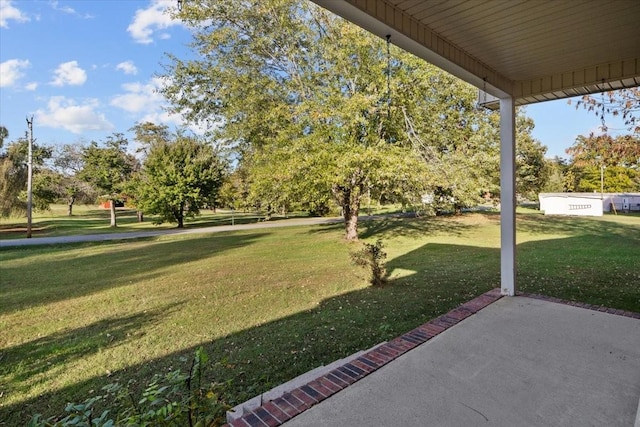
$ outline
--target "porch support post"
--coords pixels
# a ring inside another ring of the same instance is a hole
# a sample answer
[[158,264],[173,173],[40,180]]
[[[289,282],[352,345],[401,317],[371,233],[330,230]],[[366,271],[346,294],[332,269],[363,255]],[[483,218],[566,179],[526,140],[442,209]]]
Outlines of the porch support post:
[[515,210],[516,206],[515,187],[515,106],[513,97],[500,99],[500,182],[501,189],[500,196],[501,252],[501,294],[511,296],[515,296],[516,247]]

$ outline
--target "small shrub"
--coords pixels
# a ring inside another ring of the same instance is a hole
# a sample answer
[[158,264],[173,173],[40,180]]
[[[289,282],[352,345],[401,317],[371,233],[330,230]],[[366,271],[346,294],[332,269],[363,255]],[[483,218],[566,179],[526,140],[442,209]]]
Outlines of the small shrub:
[[374,286],[381,286],[387,283],[385,260],[387,255],[383,250],[383,243],[381,239],[378,239],[375,244],[364,243],[363,247],[358,251],[351,253],[351,257],[354,264],[370,269],[371,273],[370,283]]
[[27,427],[101,427],[124,426],[136,427],[149,426],[178,426],[201,427],[220,426],[226,422],[226,411],[231,407],[223,400],[223,394],[229,384],[210,383],[202,384],[204,368],[209,358],[201,346],[196,352],[188,374],[183,374],[179,371],[172,371],[163,376],[155,375],[138,399],[133,395],[131,382],[126,386],[116,383],[103,386],[101,395],[89,398],[81,403],[70,403],[65,407],[66,417],[55,416],[44,420],[40,414],[33,416]]

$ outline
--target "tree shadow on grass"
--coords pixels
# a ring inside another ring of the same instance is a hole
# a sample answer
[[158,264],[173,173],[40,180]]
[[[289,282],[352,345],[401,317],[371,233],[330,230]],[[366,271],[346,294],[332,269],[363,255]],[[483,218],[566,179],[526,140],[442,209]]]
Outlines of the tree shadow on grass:
[[[359,238],[364,239],[375,237],[381,238],[406,237],[421,237],[425,235],[444,234],[450,234],[458,236],[471,229],[473,225],[467,224],[463,221],[472,216],[472,214],[460,215],[462,216],[438,217],[428,216],[416,217],[412,215],[384,215],[369,217],[359,217]],[[311,229],[309,233],[318,233],[335,232],[335,230],[344,230],[344,223],[340,222],[339,223],[321,224]]]
[[[227,397],[232,404],[240,403],[312,369],[393,338],[414,328],[499,285],[500,256],[498,248],[429,243],[387,262],[391,282],[385,287],[370,287],[325,299],[313,308],[230,334],[219,339],[201,342],[212,361],[222,361],[210,369],[206,375],[210,381],[233,381]],[[532,292],[543,290],[545,294],[562,298],[582,297],[584,302],[593,303],[589,298],[604,290],[596,284],[607,282],[618,286],[628,274],[637,273],[633,260],[640,255],[634,239],[602,234],[594,236],[576,236],[553,240],[528,241],[518,246],[518,282],[521,289]],[[7,407],[0,407],[0,419],[24,423],[34,412],[43,412],[47,415],[61,414],[66,401],[81,401],[87,398],[86,390],[98,390],[107,383],[118,381],[125,384],[133,372],[141,382],[148,382],[153,373],[162,373],[179,367],[184,373],[188,368],[188,362],[180,362],[181,358],[191,359],[196,346],[176,351],[157,359],[135,365],[108,378],[96,378]],[[602,304],[612,307],[640,311],[640,291],[636,284],[625,281],[624,288],[629,302],[638,297],[634,306],[612,295],[601,297]],[[570,260],[560,254],[595,245],[600,248],[615,245],[602,253],[597,269],[582,269],[589,254],[576,255]],[[569,289],[580,284],[587,287],[594,283],[592,294],[571,294]],[[539,287],[540,276],[546,267],[549,278],[543,288]],[[573,281],[568,283],[563,275],[569,265],[572,269]]]
[[[110,211],[107,209],[98,209],[86,210],[79,214],[75,214],[71,216],[46,217],[35,218],[33,222],[33,233],[34,237],[39,237],[56,235],[85,234],[94,230],[99,230],[106,233],[133,231],[140,229],[137,227],[130,227],[130,225],[139,224],[137,214],[135,210],[118,208],[117,215],[118,228],[109,228],[110,218]],[[25,236],[26,230],[26,221],[21,220],[14,223],[0,226],[0,239],[17,238],[21,238]]]
[[[206,235],[181,239],[180,237],[164,240],[153,238],[93,243],[71,244],[42,247],[25,247],[0,251],[0,260],[2,264],[2,274],[0,278],[0,315],[58,301],[79,297],[106,289],[129,285],[132,281],[148,280],[162,276],[172,267],[243,247],[249,245],[257,239],[266,236],[270,232],[255,232],[253,233],[242,233]],[[28,268],[16,261],[29,256],[40,259],[31,259]],[[41,287],[43,275],[47,277],[47,282],[57,283],[55,287]],[[107,252],[91,249],[109,247]]]
[[[110,215],[108,210],[91,210],[69,217],[39,218],[34,221],[32,231],[34,237],[45,237],[96,234],[105,234],[162,230],[171,230],[176,229],[176,223],[163,222],[152,227],[146,226],[140,223],[135,210],[127,209],[119,209],[117,216],[118,227],[114,228],[109,227]],[[226,212],[220,212],[215,214],[206,213],[192,218],[185,218],[184,229],[196,229],[215,226],[250,224],[265,222],[271,223],[296,218],[305,218],[309,216],[298,211],[287,215],[276,214],[265,220],[265,214],[255,213],[246,213],[242,212],[233,214]],[[26,234],[26,223],[0,224],[0,240],[24,238]],[[156,217],[152,216],[146,216],[144,224],[151,225]]]
[[4,378],[1,394],[24,393],[31,386],[26,382],[35,376],[39,376],[38,381],[53,381],[57,372],[56,368],[73,362],[77,360],[95,353],[136,340],[145,334],[144,330],[178,309],[181,303],[175,303],[156,309],[137,313],[126,316],[105,318],[80,328],[66,330],[39,338],[17,345],[8,347],[0,350],[0,377]]
[[556,233],[578,235],[597,235],[608,236],[615,235],[623,237],[635,236],[636,239],[640,239],[640,216],[638,216],[639,221],[637,225],[633,225],[609,221],[607,217],[577,217],[555,216],[548,216],[541,214],[517,214],[517,224],[518,230],[536,234],[549,235],[547,234]]
[[408,218],[383,218],[363,221],[362,226],[363,230],[360,234],[361,238],[365,239],[373,237],[385,238],[400,237],[415,237],[438,234],[449,234],[459,236],[472,227],[459,221],[454,217],[410,217]]
[[[434,258],[426,269],[417,269],[410,275],[392,277],[389,285],[377,288],[370,287],[325,299],[313,308],[243,330],[215,340],[201,343],[213,361],[223,361],[208,371],[208,379],[215,381],[233,381],[228,398],[232,404],[239,403],[312,369],[397,336],[453,308],[467,300],[494,287],[498,268],[485,268],[486,276],[476,275],[477,284],[470,285],[470,275],[464,274],[461,281],[451,276],[451,270],[439,270],[434,267],[437,263]],[[177,351],[158,359],[132,366],[109,377],[96,378],[7,407],[0,407],[0,417],[25,423],[33,413],[42,412],[47,416],[62,413],[65,403],[71,401],[80,402],[88,397],[87,390],[99,391],[102,386],[117,381],[126,384],[133,372],[142,388],[154,373],[165,373],[170,369],[180,368],[184,372],[190,367],[183,359],[192,359],[196,346]],[[412,269],[416,260],[434,252],[448,258],[459,255],[486,265],[485,257],[496,256],[496,250],[450,245],[429,245],[390,261],[391,271]],[[56,336],[49,341],[56,342]],[[476,263],[475,270],[481,265]],[[19,350],[29,351],[26,347]]]

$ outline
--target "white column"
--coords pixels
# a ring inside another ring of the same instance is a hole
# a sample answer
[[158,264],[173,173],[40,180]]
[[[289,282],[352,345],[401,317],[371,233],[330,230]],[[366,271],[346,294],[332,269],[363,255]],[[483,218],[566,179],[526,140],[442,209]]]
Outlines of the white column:
[[515,106],[513,97],[500,99],[500,179],[501,191],[500,196],[501,212],[500,216],[501,232],[501,294],[511,296],[515,296],[516,250],[515,210],[516,206],[515,187]]

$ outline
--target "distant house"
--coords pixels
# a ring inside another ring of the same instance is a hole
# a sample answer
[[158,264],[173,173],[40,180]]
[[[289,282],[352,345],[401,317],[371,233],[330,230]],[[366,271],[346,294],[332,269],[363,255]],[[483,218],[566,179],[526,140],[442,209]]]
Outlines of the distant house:
[[604,212],[640,212],[640,193],[539,193],[540,209],[547,215],[566,215],[589,216],[602,216]]

